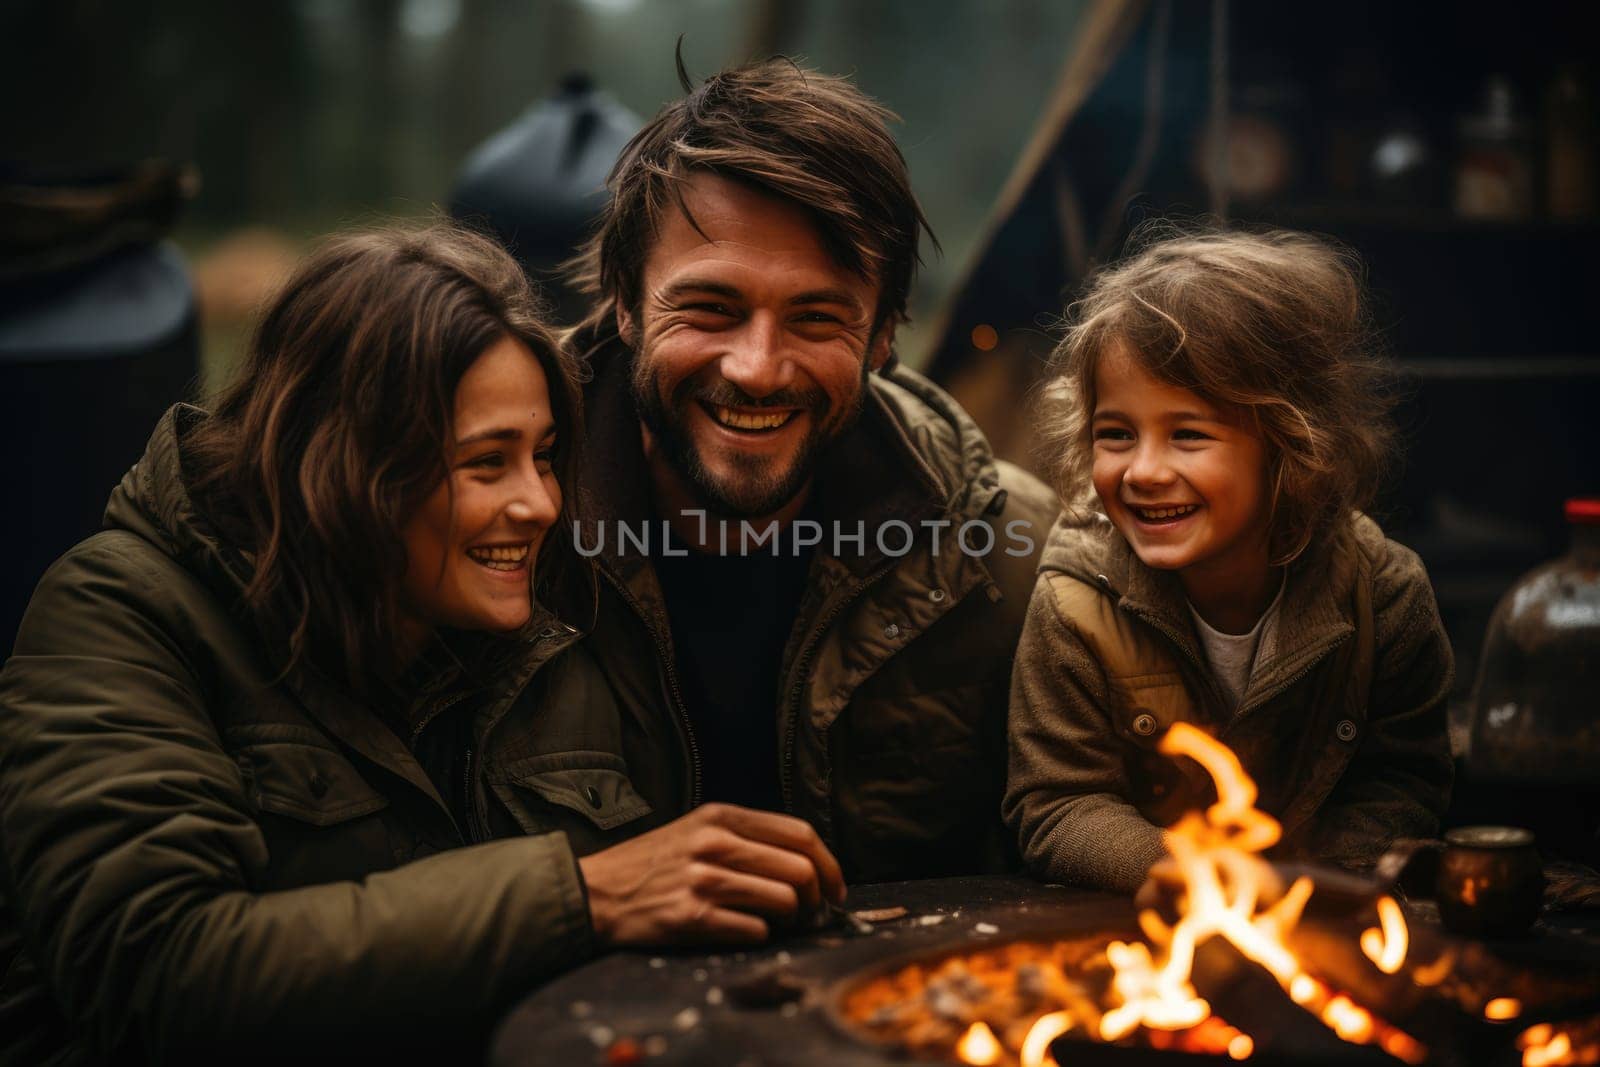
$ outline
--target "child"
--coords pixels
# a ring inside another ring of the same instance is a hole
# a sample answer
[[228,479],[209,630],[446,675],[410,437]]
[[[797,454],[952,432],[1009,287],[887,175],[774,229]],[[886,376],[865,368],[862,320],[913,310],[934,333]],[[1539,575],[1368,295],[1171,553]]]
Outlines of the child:
[[1432,835],[1447,804],[1452,768],[1444,715],[1453,662],[1423,565],[1358,510],[1371,501],[1392,442],[1379,364],[1364,348],[1359,282],[1347,258],[1309,235],[1185,234],[1159,241],[1095,278],[1072,316],[1042,400],[1042,424],[1067,512],[1049,537],[1016,659],[1010,713],[1010,767],[1004,809],[1032,873],[1051,880],[1131,891],[1165,853],[1161,826],[1209,800],[1204,773],[1153,750],[1171,721],[1193,720],[1234,750],[1261,790],[1257,806],[1281,820],[1284,835],[1274,854],[1364,868],[1396,838]]

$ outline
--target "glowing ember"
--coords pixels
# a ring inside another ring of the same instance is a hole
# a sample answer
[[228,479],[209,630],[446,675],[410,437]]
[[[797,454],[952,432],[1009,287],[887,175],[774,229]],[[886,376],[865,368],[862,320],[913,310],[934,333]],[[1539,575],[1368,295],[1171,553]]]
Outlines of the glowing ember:
[[1600,1063],[1600,1015],[1582,1022],[1562,1025],[1540,1024],[1531,1027],[1520,1035],[1516,1044],[1522,1052],[1522,1067],[1584,1067]]
[[1004,1050],[993,1032],[987,1024],[980,1021],[972,1024],[958,1043],[956,1049],[958,1057],[965,1063],[983,1067],[995,1064],[1001,1059]]
[[1414,984],[1424,987],[1438,986],[1451,973],[1456,961],[1456,950],[1447,948],[1436,960],[1424,965],[1414,965],[1411,971],[1411,977]]
[[1519,1016],[1522,1011],[1522,1005],[1520,1001],[1511,997],[1499,997],[1491,1000],[1484,1006],[1484,1015],[1486,1019],[1498,1021],[1513,1019]]
[[1321,1016],[1324,1022],[1344,1040],[1357,1043],[1364,1043],[1370,1040],[1373,1029],[1372,1016],[1342,994],[1332,998],[1323,1009]]
[[1376,902],[1382,930],[1375,928],[1364,930],[1360,940],[1360,945],[1364,953],[1383,973],[1392,974],[1397,973],[1405,961],[1408,944],[1408,932],[1403,915],[1397,903],[1390,896],[1383,896]]

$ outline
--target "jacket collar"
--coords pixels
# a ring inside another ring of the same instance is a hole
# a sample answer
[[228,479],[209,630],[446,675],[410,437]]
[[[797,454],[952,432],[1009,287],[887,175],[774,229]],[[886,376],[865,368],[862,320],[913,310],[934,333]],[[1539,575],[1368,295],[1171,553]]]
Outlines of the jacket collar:
[[[162,549],[200,577],[225,602],[239,598],[254,569],[250,558],[220,534],[189,496],[182,461],[183,435],[208,416],[203,409],[180,403],[169,409],[158,423],[144,454],[112,493],[105,512],[105,525],[134,532]],[[418,706],[441,699],[457,685],[493,687],[482,710],[491,715],[513,698],[542,664],[576,639],[577,632],[539,604],[530,620],[514,637],[462,634],[434,639],[411,677]],[[283,674],[282,686],[329,734],[370,760],[403,777],[449,810],[401,737],[404,714],[382,715],[350,695],[347,690],[305,662]],[[269,661],[282,651],[263,647]]]
[[[1052,532],[1041,560],[1041,570],[1057,569],[1101,588],[1121,609],[1145,620],[1171,638],[1198,668],[1206,664],[1189,613],[1186,596],[1175,572],[1159,571],[1144,565],[1104,514],[1080,512],[1062,517]],[[1330,545],[1295,562],[1289,567],[1274,640],[1264,649],[1253,690],[1271,687],[1277,679],[1291,676],[1354,631],[1351,607],[1345,602],[1356,568],[1355,550],[1347,538],[1338,538]]]

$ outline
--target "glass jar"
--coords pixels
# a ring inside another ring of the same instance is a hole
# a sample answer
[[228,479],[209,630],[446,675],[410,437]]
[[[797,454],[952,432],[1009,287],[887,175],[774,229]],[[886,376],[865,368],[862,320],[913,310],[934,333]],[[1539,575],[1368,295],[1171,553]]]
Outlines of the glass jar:
[[1571,533],[1571,550],[1565,555],[1522,576],[1500,600],[1490,621],[1474,695],[1466,770],[1476,781],[1542,787],[1600,788],[1600,498],[1568,500],[1565,511]]

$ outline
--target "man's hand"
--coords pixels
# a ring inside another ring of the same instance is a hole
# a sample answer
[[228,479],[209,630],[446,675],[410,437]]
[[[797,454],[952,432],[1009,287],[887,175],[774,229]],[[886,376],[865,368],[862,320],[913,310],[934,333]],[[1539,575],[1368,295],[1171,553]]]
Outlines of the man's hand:
[[656,944],[718,942],[755,943],[767,939],[770,920],[792,921],[821,907],[824,899],[842,905],[846,891],[840,866],[808,823],[790,816],[716,803],[703,805],[671,823],[578,861],[588,890],[592,921],[598,938],[606,944]]

